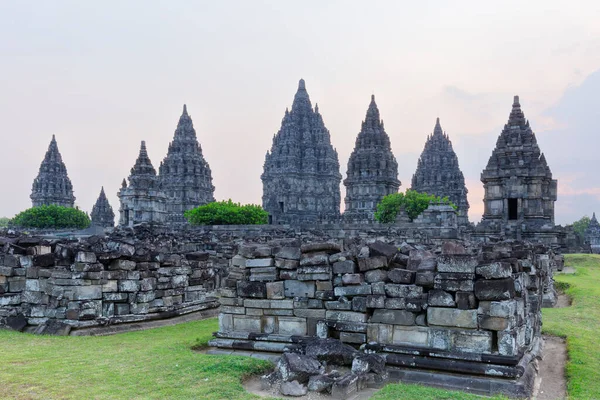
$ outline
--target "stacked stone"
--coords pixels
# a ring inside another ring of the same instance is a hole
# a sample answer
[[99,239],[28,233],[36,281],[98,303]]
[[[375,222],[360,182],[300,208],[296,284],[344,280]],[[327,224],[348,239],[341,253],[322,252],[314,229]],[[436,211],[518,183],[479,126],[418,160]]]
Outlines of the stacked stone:
[[63,161],[56,142],[54,134],[43,160],[40,166],[38,174],[33,183],[30,197],[32,201],[32,206],[36,207],[44,205],[56,205],[66,207],[73,207],[75,199],[73,192],[73,187],[67,173],[66,167]]
[[392,152],[390,140],[384,128],[375,99],[373,95],[360,131],[357,137],[354,149],[348,162],[347,178],[343,181],[346,189],[344,220],[349,221],[356,221],[373,220],[377,205],[385,195],[397,193],[401,183],[397,178],[398,172],[398,164]]
[[142,140],[139,155],[129,177],[129,187],[124,179],[120,190],[118,194],[120,201],[120,216],[119,225],[124,226],[132,226],[135,224],[146,222],[153,223],[160,223],[165,222],[166,214],[166,203],[167,199],[160,187],[160,183],[155,170],[148,156],[145,141]]
[[104,189],[102,186],[100,194],[94,206],[90,215],[92,225],[101,227],[106,228],[110,228],[114,227],[114,218],[115,216],[112,208],[109,203],[104,191]]
[[169,222],[181,223],[185,221],[184,212],[204,204],[215,201],[214,196],[214,187],[212,183],[212,173],[209,165],[204,158],[191,118],[185,104],[174,135],[174,139],[169,145],[167,156],[163,160],[159,168],[159,173],[162,189],[168,197],[167,208],[167,218]]
[[237,256],[232,260],[238,270],[235,282],[226,280],[219,323],[219,331],[210,344],[221,348],[272,351],[295,351],[305,335],[337,339],[353,345],[364,345],[385,355],[387,365],[452,371],[514,379],[526,373],[535,354],[528,352],[539,344],[542,303],[551,283],[554,256],[548,248],[521,242],[504,242],[465,249],[462,245],[450,242],[442,246],[440,256],[434,248],[416,247],[404,243],[399,247],[380,242],[344,248],[335,241],[303,244],[290,242],[283,244],[242,246]]
[[215,308],[219,305],[212,293],[219,283],[219,266],[221,262],[216,256],[203,251],[189,251],[169,250],[165,242],[157,248],[149,242],[141,242],[129,240],[119,241],[111,239],[93,240],[89,242],[47,241],[41,239],[24,237],[14,240],[9,252],[0,253],[0,326],[4,325],[20,330],[28,325],[37,326],[36,333],[67,334],[73,329],[143,321],[163,318]]
[[301,78],[291,111],[286,110],[279,132],[274,136],[271,151],[266,154],[263,173],[261,177],[263,184],[263,194],[262,201],[263,207],[270,215],[271,223],[281,224],[292,223],[312,223],[325,220],[337,220],[340,215],[340,187],[341,177],[337,152],[331,144],[329,132],[325,126],[317,105],[313,110],[304,82]]
[[507,237],[518,238],[533,238],[540,239],[544,232],[556,239],[556,233],[550,232],[554,226],[554,203],[557,198],[557,181],[552,179],[552,174],[545,158],[539,147],[535,136],[521,109],[518,96],[515,96],[508,121],[497,140],[496,146],[481,176],[485,191],[484,202],[484,212],[480,230],[501,233]]
[[466,187],[463,174],[460,169],[458,159],[454,151],[449,137],[442,129],[438,118],[432,135],[428,136],[424,149],[418,161],[417,169],[412,178],[412,190],[449,198],[457,207],[459,225],[465,225],[469,223],[468,218],[468,214],[469,204],[467,198],[468,191]]
[[600,226],[594,212],[587,229],[586,230],[584,235],[585,243],[589,245],[592,252],[595,253],[600,253]]

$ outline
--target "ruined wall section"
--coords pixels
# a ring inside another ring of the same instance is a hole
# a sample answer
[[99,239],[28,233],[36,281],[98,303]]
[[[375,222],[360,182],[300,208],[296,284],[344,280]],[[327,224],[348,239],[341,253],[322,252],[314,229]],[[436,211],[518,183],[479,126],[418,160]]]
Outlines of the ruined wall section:
[[486,375],[515,378],[525,370],[519,363],[532,361],[527,352],[538,345],[541,326],[541,309],[545,291],[552,291],[552,269],[556,259],[547,247],[517,241],[481,245],[469,249],[453,241],[437,247],[413,246],[405,243],[399,246],[379,242],[363,245],[359,241],[329,242],[303,244],[293,240],[282,240],[275,244],[241,246],[230,267],[230,279],[224,281],[218,332],[210,344],[221,348],[269,351],[289,351],[306,336],[332,337],[354,345],[368,344],[387,354],[387,362],[392,365],[452,370],[460,359],[464,368]]

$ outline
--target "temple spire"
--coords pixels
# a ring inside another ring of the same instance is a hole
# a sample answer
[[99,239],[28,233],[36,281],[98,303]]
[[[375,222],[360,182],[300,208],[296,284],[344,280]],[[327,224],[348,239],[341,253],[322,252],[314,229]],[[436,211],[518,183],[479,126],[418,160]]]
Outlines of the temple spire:
[[114,218],[115,216],[112,207],[111,207],[105,194],[103,186],[102,186],[100,194],[94,206],[90,215],[91,219],[92,225],[98,226],[106,228],[112,228],[114,225]]
[[433,135],[439,134],[440,135],[444,134],[441,126],[439,117],[437,118],[436,119],[436,123],[434,129]]
[[38,175],[34,180],[30,197],[34,207],[44,205],[56,205],[68,207],[73,207],[75,199],[72,184],[68,176],[66,167],[62,159],[54,134],[52,138],[39,169]]
[[303,112],[312,110],[312,106],[310,100],[306,87],[304,79],[300,79],[298,86],[298,89],[294,97],[294,100],[292,106],[292,112]]

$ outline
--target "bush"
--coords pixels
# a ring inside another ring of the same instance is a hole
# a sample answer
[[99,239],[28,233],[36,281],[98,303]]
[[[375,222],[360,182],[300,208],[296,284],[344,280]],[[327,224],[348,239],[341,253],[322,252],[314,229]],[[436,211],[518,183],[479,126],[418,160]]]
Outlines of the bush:
[[231,199],[227,201],[213,202],[185,212],[185,216],[192,225],[256,225],[268,223],[268,213],[259,206],[251,204],[249,205],[242,205],[238,203],[233,203]]
[[438,196],[422,193],[412,190],[407,190],[406,193],[396,193],[385,196],[377,206],[377,210],[375,214],[375,219],[382,223],[390,223],[394,222],[400,209],[404,208],[411,221],[427,209],[430,203],[438,203],[451,205],[456,211],[457,207],[446,197],[442,198]]
[[585,237],[585,232],[588,228],[591,220],[588,216],[583,216],[580,220],[576,221],[572,224],[574,230],[576,234],[580,239],[580,240],[584,241]]
[[16,215],[9,223],[12,226],[28,228],[56,229],[69,228],[75,228],[80,229],[87,228],[91,222],[87,214],[77,208],[64,207],[55,205],[43,205],[45,206],[33,207],[22,212]]
[[5,217],[0,217],[0,228],[5,228],[7,227],[9,222],[9,218]]

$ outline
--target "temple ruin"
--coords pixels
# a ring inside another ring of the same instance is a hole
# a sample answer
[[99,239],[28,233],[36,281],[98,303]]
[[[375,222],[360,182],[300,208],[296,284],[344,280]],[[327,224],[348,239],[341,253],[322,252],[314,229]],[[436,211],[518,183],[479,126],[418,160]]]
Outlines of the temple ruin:
[[98,198],[96,202],[93,207],[92,211],[90,215],[92,225],[97,226],[104,228],[113,228],[115,223],[114,219],[115,215],[111,206],[105,194],[104,187],[102,187]]
[[261,177],[263,188],[262,204],[264,209],[270,214],[270,222],[276,224],[302,223],[306,222],[311,223],[330,220],[338,220],[340,216],[340,187],[341,177],[337,152],[331,144],[329,132],[325,126],[317,105],[313,108],[303,79],[301,79],[290,111],[286,110],[280,129],[273,139],[271,150],[266,153],[263,173]]
[[594,253],[600,253],[600,224],[598,221],[594,212],[589,224],[585,232],[584,236],[585,244],[590,245],[590,250]]
[[412,178],[412,190],[449,198],[452,203],[457,206],[458,218],[458,222],[461,226],[469,223],[468,216],[469,204],[467,198],[468,191],[466,187],[464,177],[459,165],[458,159],[454,151],[449,137],[442,129],[438,118],[432,134],[428,136],[424,149],[418,161],[417,168]]
[[384,128],[374,96],[372,96],[367,112],[348,162],[347,177],[343,182],[346,188],[344,220],[348,222],[355,221],[372,221],[378,204],[384,196],[398,192],[401,183],[398,179],[398,164],[392,152],[390,140]]
[[68,176],[66,167],[63,161],[57,145],[55,135],[53,135],[47,151],[39,169],[38,176],[33,180],[32,191],[30,197],[32,201],[32,206],[35,207],[46,205],[55,205],[67,207],[73,207],[75,200],[72,184]]

